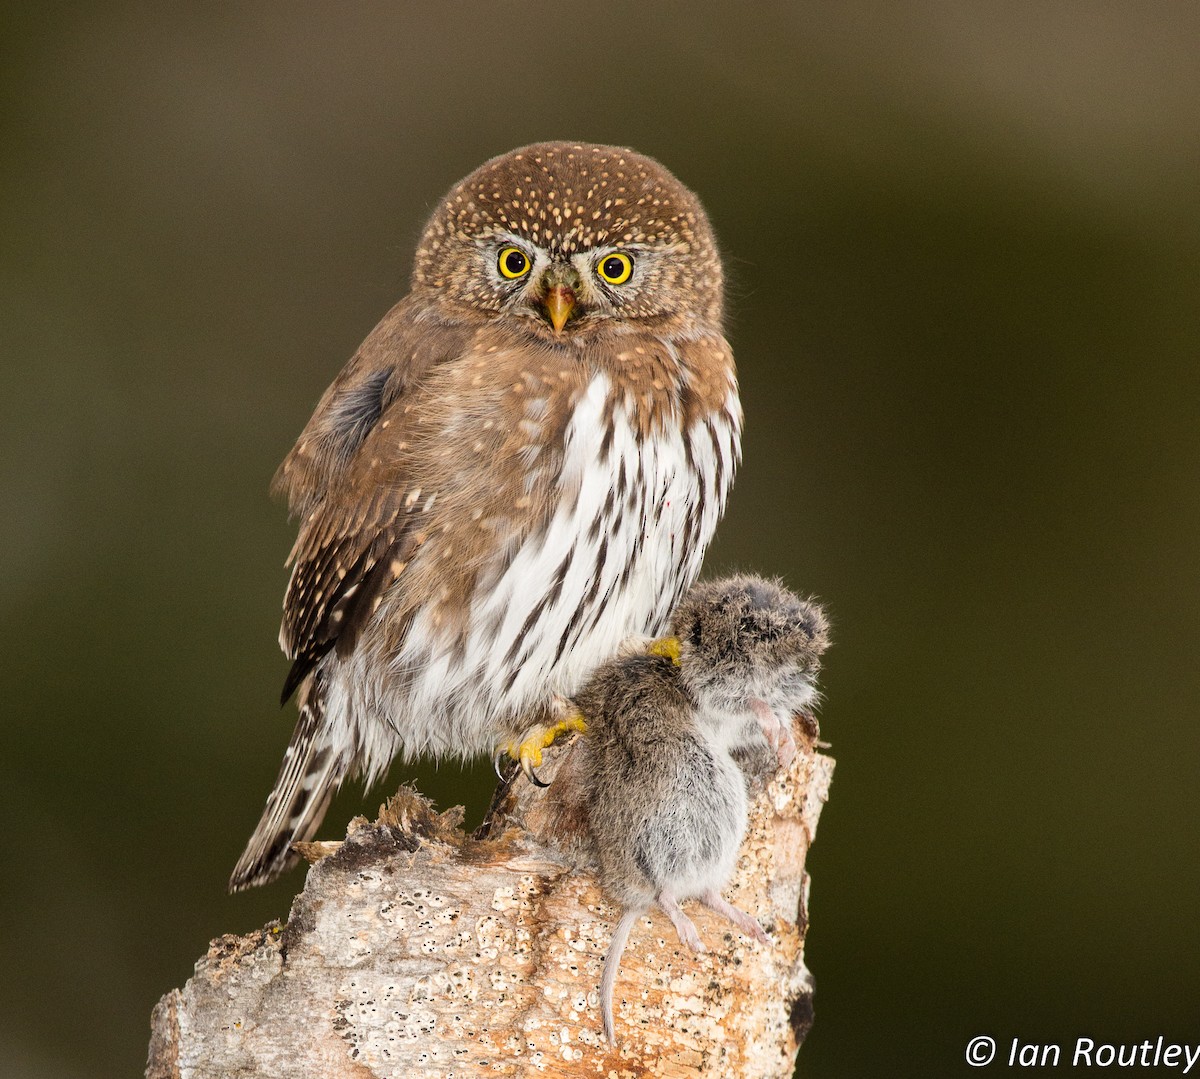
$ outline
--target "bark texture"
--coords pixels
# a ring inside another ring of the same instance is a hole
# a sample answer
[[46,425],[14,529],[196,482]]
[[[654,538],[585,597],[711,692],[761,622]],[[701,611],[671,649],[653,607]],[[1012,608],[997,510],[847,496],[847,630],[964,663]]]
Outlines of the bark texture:
[[619,911],[600,889],[589,867],[580,809],[571,799],[572,745],[554,751],[541,775],[559,779],[545,792],[519,779],[502,786],[486,823],[474,837],[462,832],[460,810],[439,814],[415,792],[403,789],[381,809],[378,821],[353,820],[344,842],[306,845],[312,868],[285,924],[214,941],[184,988],[168,993],[154,1009],[147,1075],[153,1079],[316,1079],[371,1079],[379,1077],[535,1076],[790,1077],[796,1052],[812,1020],[812,980],[803,962],[808,885],[804,864],[833,770],[833,760],[816,752],[813,725],[798,719],[796,759],[754,795],[746,841],[727,898],[760,919],[772,941],[757,945],[696,902],[685,905],[709,950],[697,956],[681,946],[667,917],[656,910],[634,926],[614,995],[619,1046],[608,1046],[601,1032],[598,990],[601,967]]

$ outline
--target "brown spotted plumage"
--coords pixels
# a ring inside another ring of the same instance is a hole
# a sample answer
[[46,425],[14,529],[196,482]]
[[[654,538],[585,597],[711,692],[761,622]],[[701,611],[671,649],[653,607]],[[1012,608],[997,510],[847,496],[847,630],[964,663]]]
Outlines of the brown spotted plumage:
[[724,506],[739,454],[740,414],[732,354],[722,335],[722,274],[710,227],[698,200],[658,163],[623,148],[548,142],[493,159],[452,189],[427,224],[416,254],[411,293],[386,315],[325,394],[274,481],[300,523],[280,640],[293,664],[283,696],[298,692],[302,712],[274,790],[230,884],[237,889],[270,880],[294,861],[291,843],[312,837],[335,786],[349,775],[377,779],[394,757],[428,753],[464,757],[492,751],[573,692],[625,637],[664,631],[672,608],[696,575]]

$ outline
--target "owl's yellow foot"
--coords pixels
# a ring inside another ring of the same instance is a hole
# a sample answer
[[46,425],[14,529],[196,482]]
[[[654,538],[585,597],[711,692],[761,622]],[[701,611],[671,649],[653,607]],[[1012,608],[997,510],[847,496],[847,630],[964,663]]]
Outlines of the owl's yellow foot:
[[[521,738],[501,745],[495,754],[494,763],[498,777],[500,773],[500,759],[506,756],[518,763],[529,781],[540,787],[549,786],[537,777],[535,769],[542,764],[542,751],[552,745],[559,736],[571,731],[586,732],[587,726],[584,717],[563,697],[555,696],[550,712],[564,717],[554,722],[536,724],[527,729]],[[621,644],[618,655],[650,654],[669,658],[675,666],[680,666],[680,641],[676,636],[651,639],[645,637],[631,637]]]
[[537,786],[544,787],[549,786],[538,778],[534,769],[542,764],[542,751],[551,745],[560,736],[570,731],[586,732],[587,727],[584,717],[576,711],[570,711],[563,719],[551,724],[537,724],[527,730],[522,739],[509,742],[499,751],[519,763],[522,770],[528,779]]
[[676,637],[664,637],[656,639],[645,635],[635,635],[623,639],[613,656],[614,659],[622,659],[645,655],[655,655],[671,659],[676,666],[680,666],[680,640]]
[[661,656],[670,659],[677,668],[681,663],[680,655],[681,649],[681,643],[678,637],[664,637],[653,641],[648,644],[645,650],[647,654]]

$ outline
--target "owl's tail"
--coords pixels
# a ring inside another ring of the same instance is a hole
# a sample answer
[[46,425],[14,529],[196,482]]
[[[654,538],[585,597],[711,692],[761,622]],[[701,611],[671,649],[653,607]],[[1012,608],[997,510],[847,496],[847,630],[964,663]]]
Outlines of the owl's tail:
[[299,856],[291,850],[293,843],[310,840],[321,823],[334,793],[349,769],[344,746],[336,741],[325,715],[326,691],[323,673],[318,669],[302,685],[298,694],[299,718],[273,789],[268,797],[262,816],[230,878],[229,890],[235,892],[270,882],[297,862]]

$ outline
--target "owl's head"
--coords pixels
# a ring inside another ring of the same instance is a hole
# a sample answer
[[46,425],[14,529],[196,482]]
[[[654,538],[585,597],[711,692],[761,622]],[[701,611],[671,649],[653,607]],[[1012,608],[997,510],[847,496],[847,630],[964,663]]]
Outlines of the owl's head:
[[612,321],[675,319],[717,329],[723,309],[722,271],[709,222],[697,198],[658,162],[624,148],[577,143],[544,143],[523,147],[489,161],[450,190],[426,226],[414,260],[414,288],[436,290],[442,300],[490,313],[528,319],[560,336]]

